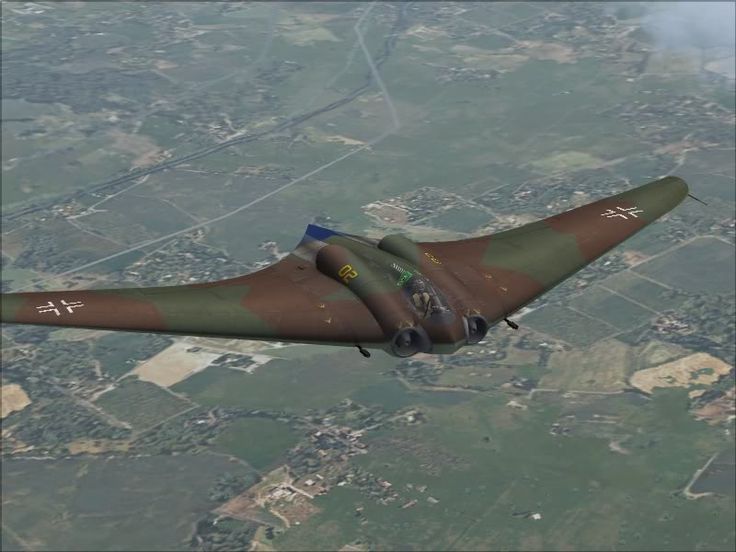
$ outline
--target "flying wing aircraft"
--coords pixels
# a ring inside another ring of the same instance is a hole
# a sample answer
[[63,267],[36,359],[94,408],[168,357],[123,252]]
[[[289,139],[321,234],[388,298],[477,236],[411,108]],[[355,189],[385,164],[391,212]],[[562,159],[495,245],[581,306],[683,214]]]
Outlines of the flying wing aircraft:
[[514,328],[509,316],[678,205],[688,194],[688,187],[680,177],[666,177],[625,192],[514,229],[486,236],[447,242],[414,242],[399,233],[374,240],[311,225],[294,251],[276,263],[254,273],[215,282],[163,287],[15,293],[2,295],[2,323],[30,324],[353,346],[369,357],[368,348],[379,348],[401,358],[418,353],[452,353],[463,346],[480,342],[490,327],[505,319]]

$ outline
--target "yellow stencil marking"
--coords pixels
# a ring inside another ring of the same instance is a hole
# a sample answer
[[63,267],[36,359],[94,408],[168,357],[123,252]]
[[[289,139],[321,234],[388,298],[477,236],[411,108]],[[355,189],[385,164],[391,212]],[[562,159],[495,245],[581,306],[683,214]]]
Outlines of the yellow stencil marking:
[[358,273],[350,264],[346,264],[338,270],[338,274],[342,279],[344,283],[348,284],[351,279],[355,279],[358,275]]

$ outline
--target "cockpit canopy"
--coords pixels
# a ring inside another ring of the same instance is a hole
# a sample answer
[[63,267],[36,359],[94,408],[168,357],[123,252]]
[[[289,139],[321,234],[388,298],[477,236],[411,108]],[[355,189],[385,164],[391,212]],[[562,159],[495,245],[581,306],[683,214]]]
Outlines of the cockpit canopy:
[[451,317],[452,313],[445,298],[426,277],[418,273],[414,273],[403,286],[402,289],[410,304],[422,319],[442,317]]

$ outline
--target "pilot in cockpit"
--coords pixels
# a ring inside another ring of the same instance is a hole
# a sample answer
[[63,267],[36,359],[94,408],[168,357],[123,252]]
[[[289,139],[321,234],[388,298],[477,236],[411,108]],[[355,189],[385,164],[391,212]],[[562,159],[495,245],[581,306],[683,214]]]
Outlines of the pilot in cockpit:
[[409,284],[409,291],[412,302],[414,306],[422,315],[425,318],[433,314],[444,311],[445,309],[435,291],[421,278],[414,277]]

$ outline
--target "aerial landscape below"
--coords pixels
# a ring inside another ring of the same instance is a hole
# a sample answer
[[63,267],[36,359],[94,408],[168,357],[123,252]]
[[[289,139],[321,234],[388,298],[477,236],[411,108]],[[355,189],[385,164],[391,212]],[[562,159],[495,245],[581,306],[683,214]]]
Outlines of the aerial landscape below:
[[250,3],[4,2],[2,12],[2,550],[731,550],[735,549],[736,160],[734,3],[338,2]]

